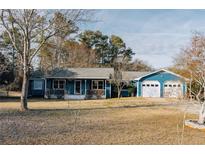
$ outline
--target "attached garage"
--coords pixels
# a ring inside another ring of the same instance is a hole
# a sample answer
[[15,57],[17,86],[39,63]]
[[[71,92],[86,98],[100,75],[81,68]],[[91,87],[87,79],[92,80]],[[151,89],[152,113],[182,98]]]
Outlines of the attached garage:
[[137,90],[137,97],[157,97],[176,98],[180,98],[185,96],[186,92],[186,82],[189,80],[179,75],[167,70],[162,69],[160,70],[149,73],[146,74],[140,77],[136,78],[135,79]]
[[160,85],[159,81],[145,81],[143,82],[142,83],[142,96],[145,97],[160,97]]
[[183,96],[183,90],[181,82],[175,81],[168,81],[164,83],[164,97],[179,98]]

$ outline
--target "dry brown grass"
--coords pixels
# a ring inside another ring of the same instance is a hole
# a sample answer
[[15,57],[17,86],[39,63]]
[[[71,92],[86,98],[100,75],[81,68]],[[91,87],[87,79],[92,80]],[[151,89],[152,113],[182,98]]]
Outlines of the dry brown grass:
[[[123,99],[118,102],[119,106],[117,107],[116,100],[111,100],[89,101],[81,102],[75,101],[71,101],[68,103],[64,101],[55,102],[51,102],[46,101],[41,103],[34,100],[30,104],[30,108],[38,108],[39,109],[23,113],[15,110],[5,110],[1,105],[4,104],[10,104],[9,102],[0,103],[1,109],[0,112],[0,144],[182,144],[205,144],[205,133],[201,131],[185,128],[183,138],[183,142],[181,142],[181,138],[183,119],[184,114],[180,111],[170,107],[161,105],[159,104],[167,101],[161,99],[157,101],[153,100],[143,99],[137,101],[134,99]],[[187,118],[196,118],[196,115],[187,115]],[[45,107],[50,107],[50,110],[41,109]],[[61,104],[59,106],[55,106],[57,102]],[[12,104],[18,104],[14,102]],[[68,105],[70,105],[68,110]],[[55,107],[59,109],[54,109]]]
[[[119,98],[121,99],[116,98],[112,99],[92,100],[68,100],[40,99],[29,99],[28,104],[29,108],[32,109],[79,109],[98,108],[105,108],[112,107],[110,108],[119,107],[125,107],[129,106],[130,107],[145,106],[149,106],[162,104],[177,103],[181,101],[177,99],[163,98],[142,98],[130,97],[128,98]],[[20,100],[14,99],[3,99],[5,100],[0,100],[0,110],[3,109],[20,109]]]

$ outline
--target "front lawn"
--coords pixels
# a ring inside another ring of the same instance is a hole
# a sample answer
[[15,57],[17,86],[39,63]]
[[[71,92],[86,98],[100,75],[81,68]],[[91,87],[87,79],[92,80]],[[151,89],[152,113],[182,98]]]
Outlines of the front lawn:
[[[140,99],[142,100],[126,99],[119,100],[110,100],[88,101],[68,101],[50,102],[45,100],[45,102],[37,102],[37,100],[30,100],[30,107],[32,110],[24,113],[17,111],[15,107],[18,107],[18,102],[10,102],[6,101],[0,103],[0,144],[205,144],[205,133],[202,131],[195,130],[185,127],[183,132],[183,120],[184,114],[182,111],[172,107],[169,103],[162,99],[158,100]],[[196,115],[187,114],[186,118],[196,118]],[[16,106],[11,109],[6,108],[4,104],[8,104],[9,107]],[[163,105],[163,101],[165,101],[165,105]],[[60,106],[56,106],[58,102]]]

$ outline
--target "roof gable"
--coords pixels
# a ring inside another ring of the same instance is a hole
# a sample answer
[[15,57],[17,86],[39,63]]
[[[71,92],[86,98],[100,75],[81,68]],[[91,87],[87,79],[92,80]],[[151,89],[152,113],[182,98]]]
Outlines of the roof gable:
[[135,80],[140,80],[146,77],[156,74],[161,72],[165,72],[175,76],[186,81],[190,79],[188,79],[180,75],[173,72],[169,71],[165,69],[161,69],[156,71],[140,76],[142,77],[135,78]]

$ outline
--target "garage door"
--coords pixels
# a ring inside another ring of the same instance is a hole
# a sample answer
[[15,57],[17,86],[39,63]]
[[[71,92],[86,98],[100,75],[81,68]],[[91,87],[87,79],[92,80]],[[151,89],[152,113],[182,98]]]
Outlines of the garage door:
[[165,82],[164,85],[164,97],[167,97],[178,98],[182,97],[182,84],[180,82],[174,81],[167,81],[169,82]]
[[157,81],[144,81],[142,84],[142,96],[145,97],[160,97],[160,83]]

